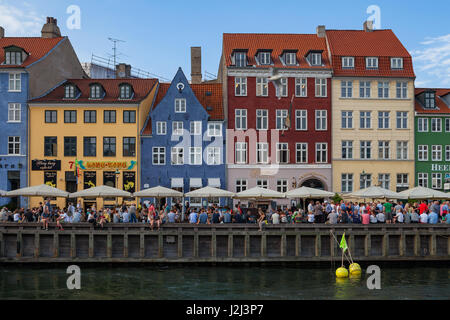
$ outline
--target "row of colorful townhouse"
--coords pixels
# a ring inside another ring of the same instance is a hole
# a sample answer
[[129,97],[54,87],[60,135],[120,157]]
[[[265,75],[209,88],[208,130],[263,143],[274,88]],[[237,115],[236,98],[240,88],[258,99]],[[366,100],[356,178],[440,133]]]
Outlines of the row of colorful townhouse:
[[[130,75],[129,66],[119,65],[116,79],[93,79],[85,74],[67,36],[62,38],[55,18],[48,18],[40,37],[30,38],[4,37],[4,30],[0,28],[0,117],[3,129],[0,135],[0,189],[8,190],[45,183],[72,192],[98,185],[109,185],[132,192],[160,185],[185,192],[208,186],[239,192],[257,186],[285,192],[303,185],[346,194],[375,184],[398,192],[417,185],[443,190],[450,187],[450,89],[417,89],[411,56],[391,30],[373,30],[371,23],[366,21],[362,30],[329,30],[320,25],[315,34],[225,34],[217,80],[201,81],[201,48],[192,48],[191,82],[180,68],[170,83],[163,83],[156,79],[137,79]],[[22,206],[36,206],[40,199],[12,199]],[[116,199],[103,199],[97,206],[113,205]],[[200,206],[202,199],[187,199],[192,206]],[[278,206],[289,206],[289,200],[279,200]],[[224,206],[226,199],[209,199]],[[58,206],[65,207],[66,200],[58,199]],[[84,199],[86,205],[98,200]],[[9,199],[0,199],[0,205],[6,204]],[[172,203],[183,199],[164,199]]]

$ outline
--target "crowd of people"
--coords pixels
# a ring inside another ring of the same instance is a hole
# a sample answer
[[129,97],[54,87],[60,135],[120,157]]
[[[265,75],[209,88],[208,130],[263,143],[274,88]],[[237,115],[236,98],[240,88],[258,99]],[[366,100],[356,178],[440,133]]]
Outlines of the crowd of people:
[[41,223],[44,230],[48,230],[49,222],[56,223],[57,229],[64,230],[63,224],[85,222],[93,224],[97,228],[102,228],[111,223],[147,223],[151,230],[160,229],[162,225],[178,223],[201,224],[239,224],[250,223],[259,224],[259,231],[266,225],[305,223],[312,224],[363,224],[363,225],[384,223],[389,224],[418,223],[427,224],[450,223],[450,203],[437,201],[423,201],[411,203],[395,202],[390,201],[361,203],[342,200],[340,203],[329,202],[311,201],[305,209],[296,207],[274,210],[270,207],[265,210],[253,207],[247,208],[237,204],[234,210],[212,206],[208,208],[197,208],[189,207],[189,204],[184,208],[178,203],[173,206],[165,205],[158,209],[152,202],[138,207],[134,204],[128,205],[123,204],[112,208],[103,208],[98,210],[94,205],[84,211],[81,201],[77,204],[69,203],[68,207],[63,209],[54,208],[48,198],[37,207],[30,209],[18,209],[12,212],[4,208],[0,211],[0,222],[13,222],[17,223],[36,222]]

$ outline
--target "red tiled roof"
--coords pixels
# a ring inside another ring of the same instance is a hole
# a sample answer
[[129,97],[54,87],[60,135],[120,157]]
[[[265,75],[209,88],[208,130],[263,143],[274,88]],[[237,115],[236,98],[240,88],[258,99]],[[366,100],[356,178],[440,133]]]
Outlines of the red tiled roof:
[[[256,34],[252,33],[248,34],[229,34],[225,33],[223,36],[223,51],[227,66],[232,66],[232,61],[231,57],[234,50],[248,50],[247,54],[249,65],[261,68],[269,67],[265,65],[256,65],[255,56],[259,50],[267,49],[272,50],[271,57],[274,67],[283,68],[295,68],[330,69],[331,67],[329,62],[326,42],[325,38],[320,38],[313,34]],[[293,50],[297,51],[297,60],[300,66],[284,66],[279,58],[286,49],[288,51]],[[317,50],[322,51],[322,60],[323,66],[310,66],[305,57],[310,50]]]
[[[148,96],[154,86],[158,83],[158,79],[141,79],[122,78],[118,79],[78,79],[68,80],[46,95],[42,97],[33,100],[30,102],[37,103],[45,102],[48,103],[66,103],[70,104],[77,103],[134,103],[139,102]],[[132,86],[134,93],[132,99],[126,100],[119,99],[119,85],[124,83],[130,84]],[[95,100],[89,99],[90,91],[90,85],[97,84],[102,85],[105,91],[105,96],[103,99]],[[68,83],[76,85],[81,94],[77,99],[64,99],[65,87]]]
[[[363,30],[326,30],[327,39],[332,57],[332,61],[334,76],[354,76],[377,77],[406,77],[415,78],[411,56],[393,32],[389,30],[375,30],[371,32],[367,32]],[[379,57],[379,67],[375,70],[367,70],[365,66],[365,57]],[[355,57],[355,69],[342,69],[342,63],[341,58],[344,56],[351,56]],[[403,58],[403,69],[399,70],[391,70],[390,57],[399,57]]]
[[436,109],[425,109],[417,98],[415,100],[415,109],[417,113],[426,114],[432,113],[437,114],[450,114],[450,106],[445,103],[441,98],[449,94],[450,94],[450,88],[446,89],[447,88],[415,88],[415,95],[416,97],[426,91],[430,90],[435,91],[435,95]]
[[4,38],[0,38],[0,64],[0,68],[17,68],[17,65],[2,65],[5,61],[5,55],[4,48],[11,46],[16,46],[21,48],[25,50],[29,55],[25,61],[18,67],[26,67],[39,60],[43,57],[61,41],[66,37],[49,38],[31,37],[6,37]]

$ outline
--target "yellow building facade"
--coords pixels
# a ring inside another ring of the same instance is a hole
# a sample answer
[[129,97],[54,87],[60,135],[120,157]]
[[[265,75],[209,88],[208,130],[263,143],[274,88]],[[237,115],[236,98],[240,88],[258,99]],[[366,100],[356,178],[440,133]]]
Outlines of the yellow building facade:
[[[48,184],[71,193],[96,186],[105,185],[132,192],[140,190],[140,135],[153,102],[158,82],[152,79],[145,80],[131,79],[78,80],[69,81],[46,96],[29,102],[29,178],[29,186]],[[111,206],[126,199],[81,199],[85,208],[95,203],[98,208]],[[65,199],[59,198],[51,202],[62,209],[78,199]],[[31,198],[31,207],[37,207],[43,198]],[[73,88],[75,94],[71,94]]]

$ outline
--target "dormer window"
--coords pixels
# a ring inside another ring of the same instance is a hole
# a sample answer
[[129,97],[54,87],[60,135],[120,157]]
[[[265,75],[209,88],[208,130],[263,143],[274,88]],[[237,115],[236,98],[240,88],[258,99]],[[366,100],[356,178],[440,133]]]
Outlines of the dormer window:
[[21,48],[13,46],[9,46],[4,48],[5,52],[5,60],[4,64],[9,65],[20,65],[23,63],[24,59],[25,52]]
[[258,53],[258,60],[260,65],[270,65],[271,63],[271,52],[267,51],[262,51]]
[[367,57],[366,60],[366,69],[378,69],[378,58],[376,57]]
[[65,86],[65,93],[64,98],[67,99],[75,99],[76,89],[74,85],[70,84]]
[[435,93],[433,92],[425,92],[425,97],[424,102],[425,108],[430,109],[434,109],[435,107]]
[[285,64],[288,65],[292,66],[293,65],[297,65],[297,56],[296,52],[285,52],[284,56]]
[[347,69],[354,68],[354,57],[342,57],[342,67],[343,69]]
[[309,63],[313,66],[318,66],[322,65],[322,54],[318,52],[311,52],[309,55]]
[[403,69],[403,58],[391,58],[391,69]]
[[124,84],[120,85],[120,99],[131,99],[132,95],[132,89],[131,85],[127,84]]
[[236,67],[246,67],[247,65],[247,56],[246,52],[242,52],[236,51],[234,54],[234,62]]
[[102,85],[96,84],[92,85],[91,84],[90,91],[90,99],[101,99],[103,94],[103,90],[101,86]]

